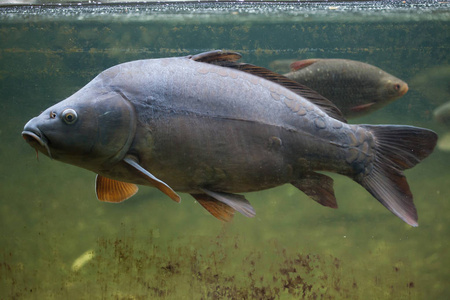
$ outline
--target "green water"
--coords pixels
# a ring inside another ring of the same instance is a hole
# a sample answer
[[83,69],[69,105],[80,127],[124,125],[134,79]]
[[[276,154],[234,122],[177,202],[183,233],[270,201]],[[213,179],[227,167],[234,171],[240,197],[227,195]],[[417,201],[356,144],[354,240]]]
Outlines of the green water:
[[[116,64],[136,59],[188,55],[216,49],[236,50],[243,54],[243,61],[267,67],[275,60],[315,58],[348,58],[373,64],[408,82],[410,90],[403,98],[375,113],[351,122],[378,124],[409,124],[433,129],[441,136],[447,132],[432,119],[432,110],[444,101],[449,101],[448,78],[440,76],[442,68],[449,68],[450,38],[450,5],[418,1],[414,4],[364,3],[310,3],[306,4],[272,3],[239,3],[60,6],[0,8],[0,229],[0,299],[147,299],[152,298],[181,299],[447,299],[450,295],[450,220],[448,216],[450,205],[450,153],[438,149],[422,163],[406,172],[419,214],[419,228],[412,228],[390,213],[362,188],[348,178],[332,174],[339,209],[335,210],[320,206],[290,185],[245,195],[255,208],[257,217],[249,219],[237,214],[231,223],[223,224],[211,216],[187,194],[182,194],[182,202],[178,205],[153,188],[141,187],[137,195],[121,204],[100,203],[94,195],[94,173],[39,156],[37,161],[35,151],[25,143],[20,134],[25,123],[51,105],[64,99],[82,87],[101,71]],[[85,264],[72,265],[81,256],[86,257]]]

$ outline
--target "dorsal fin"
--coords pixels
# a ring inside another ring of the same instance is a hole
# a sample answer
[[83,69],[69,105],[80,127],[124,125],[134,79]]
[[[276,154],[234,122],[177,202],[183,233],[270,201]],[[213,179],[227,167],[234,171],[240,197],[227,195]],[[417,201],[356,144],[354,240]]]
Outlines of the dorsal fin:
[[314,104],[318,106],[326,113],[331,117],[343,122],[348,123],[342,113],[332,102],[313,90],[308,87],[298,83],[280,74],[274,72],[265,68],[246,63],[226,62],[218,64],[225,67],[237,69],[245,72],[268,80],[281,85],[308,100]]
[[330,101],[315,91],[288,78],[265,68],[249,64],[236,62],[242,57],[239,53],[228,51],[217,50],[203,53],[188,57],[191,59],[198,61],[239,70],[265,79],[281,85],[299,95],[305,98],[322,109],[326,113],[331,117],[343,122],[347,123],[347,122],[341,111]]
[[235,62],[241,58],[241,54],[240,54],[236,52],[219,50],[215,50],[213,51],[205,52],[195,55],[188,56],[188,58],[196,61],[214,64],[219,64],[222,62]]

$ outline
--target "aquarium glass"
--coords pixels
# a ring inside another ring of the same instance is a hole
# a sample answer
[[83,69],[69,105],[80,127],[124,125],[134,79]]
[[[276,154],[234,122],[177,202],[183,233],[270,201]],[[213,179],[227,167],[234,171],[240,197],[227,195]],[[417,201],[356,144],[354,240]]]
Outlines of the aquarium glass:
[[[429,1],[287,2],[224,2],[220,1],[121,3],[80,2],[6,1],[0,8],[0,299],[371,299],[448,299],[450,295],[450,195],[450,148],[445,142],[450,130],[434,119],[433,110],[450,100],[450,5],[446,2]],[[50,106],[72,95],[102,71],[117,64],[134,60],[191,55],[216,49],[238,51],[243,61],[285,74],[291,61],[313,58],[344,58],[372,64],[407,82],[410,88],[406,95],[380,110],[348,122],[367,124],[400,124],[424,127],[436,131],[440,138],[438,147],[427,159],[406,172],[419,216],[419,227],[412,228],[388,211],[362,187],[348,177],[331,173],[339,209],[323,207],[289,184],[245,195],[256,210],[256,216],[250,219],[236,213],[233,221],[225,224],[215,219],[189,195],[181,193],[182,201],[178,204],[154,188],[142,186],[135,196],[120,204],[103,203],[95,199],[95,173],[39,155],[22,138],[21,133],[26,122]]]

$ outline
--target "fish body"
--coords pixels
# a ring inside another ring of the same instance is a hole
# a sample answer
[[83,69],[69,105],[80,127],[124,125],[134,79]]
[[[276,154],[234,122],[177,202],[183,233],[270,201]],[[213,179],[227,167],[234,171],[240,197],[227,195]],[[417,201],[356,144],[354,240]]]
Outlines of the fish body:
[[433,112],[434,119],[440,124],[444,126],[445,128],[450,129],[450,102],[446,102],[448,103],[443,104],[436,108]]
[[304,96],[313,93],[299,91],[290,80],[264,69],[236,62],[240,55],[230,52],[214,51],[193,56],[133,61],[115,66],[103,72],[75,94],[51,107],[27,123],[22,134],[30,145],[55,159],[85,168],[97,173],[96,191],[100,201],[121,202],[137,192],[136,184],[156,187],[176,201],[181,200],[177,192],[189,193],[212,214],[221,220],[229,221],[236,210],[249,217],[255,214],[253,207],[240,193],[262,190],[289,183],[294,185],[320,204],[337,208],[332,179],[315,171],[330,171],[348,176],[362,185],[390,210],[409,224],[417,226],[417,214],[402,170],[411,167],[430,154],[436,142],[436,134],[429,130],[406,126],[348,125],[334,106],[319,95],[308,99]]
[[424,96],[425,99],[435,106],[439,106],[444,104],[449,101],[450,97],[450,65],[446,64],[447,65],[443,65],[427,68],[420,71],[416,76],[411,79],[411,86],[414,86],[414,89]]
[[372,65],[357,61],[344,59],[308,59],[291,63],[291,72],[285,74],[285,76],[316,91],[320,94],[334,103],[347,118],[354,118],[362,116],[377,110],[381,108],[404,95],[408,90],[408,85],[400,79]]
[[279,59],[271,62],[270,61],[269,68],[269,69],[277,73],[284,73],[289,72],[291,64],[295,62],[297,60],[293,59]]

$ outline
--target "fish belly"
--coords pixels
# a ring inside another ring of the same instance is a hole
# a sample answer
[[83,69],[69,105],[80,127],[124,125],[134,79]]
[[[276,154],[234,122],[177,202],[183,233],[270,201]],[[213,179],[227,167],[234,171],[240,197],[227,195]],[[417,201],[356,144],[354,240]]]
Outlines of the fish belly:
[[271,126],[265,126],[258,123],[207,117],[168,116],[156,124],[141,128],[139,134],[148,136],[145,146],[140,143],[135,145],[142,165],[177,191],[189,192],[193,193],[200,188],[206,188],[217,191],[230,192],[247,192],[274,187],[288,182],[292,175],[292,163],[285,156],[284,134],[281,129]]
[[133,147],[139,155],[140,164],[177,191],[195,193],[200,188],[233,193],[248,192],[266,189],[288,183],[313,170],[328,170],[346,172],[350,165],[344,160],[347,149],[334,145],[320,136],[312,136],[300,131],[293,131],[280,127],[248,121],[218,118],[169,115],[164,118],[158,118],[158,121],[140,127],[138,134],[143,137]]

